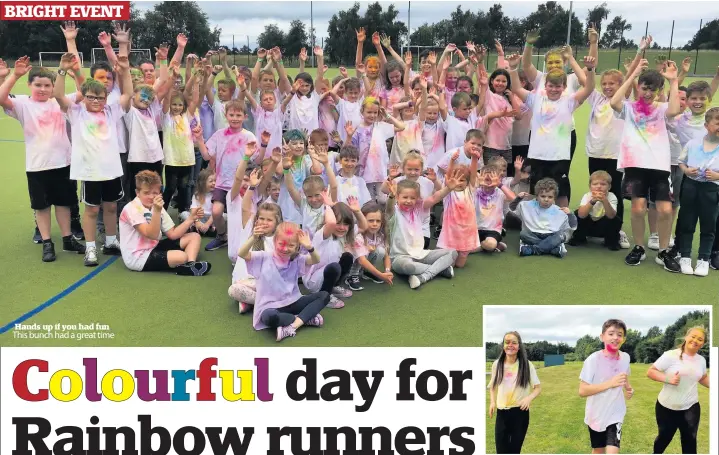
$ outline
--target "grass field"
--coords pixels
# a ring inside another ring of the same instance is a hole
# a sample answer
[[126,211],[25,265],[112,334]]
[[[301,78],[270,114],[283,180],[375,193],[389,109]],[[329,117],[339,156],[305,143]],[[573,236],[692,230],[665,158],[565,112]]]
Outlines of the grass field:
[[[542,454],[555,453],[589,453],[591,449],[587,427],[584,423],[584,413],[586,401],[578,395],[579,377],[583,362],[570,362],[564,365],[539,369],[538,374],[542,387],[541,395],[533,402],[530,411],[530,423],[522,452]],[[630,382],[635,391],[634,395],[627,403],[627,413],[622,428],[621,453],[651,453],[657,432],[654,409],[657,397],[663,385],[646,378],[646,372],[650,365],[642,364],[631,364]],[[699,385],[699,400],[702,412],[698,436],[698,454],[709,454],[709,390]],[[495,418],[490,419],[486,414],[486,453],[496,453],[494,434]],[[682,453],[678,431],[665,453],[670,454]],[[486,401],[487,413],[489,408],[489,393]],[[487,364],[488,371],[492,364]]]
[[[622,262],[627,251],[611,252],[596,245],[578,249],[572,248],[563,260],[552,257],[519,258],[517,254],[518,232],[509,232],[509,252],[501,255],[473,255],[453,280],[440,278],[412,292],[403,278],[397,278],[394,287],[371,284],[347,301],[345,309],[324,311],[326,326],[322,329],[302,329],[297,337],[281,344],[298,346],[482,346],[482,304],[712,304],[716,308],[719,286],[717,271],[703,279],[667,273],[653,262],[654,252],[641,267],[628,267]],[[202,252],[200,258],[212,262],[213,270],[209,276],[201,278],[178,277],[172,274],[130,272],[119,259],[79,287],[29,319],[26,323],[51,324],[108,324],[115,338],[101,340],[25,339],[12,329],[0,336],[0,344],[7,346],[252,346],[276,345],[270,332],[256,333],[251,326],[251,317],[239,315],[227,297],[231,268],[225,249],[213,252]],[[41,246],[31,243],[33,224],[24,172],[25,157],[22,130],[16,121],[0,113],[0,145],[3,150],[3,165],[0,169],[0,179],[3,183],[0,263],[4,264],[0,305],[0,323],[2,327],[57,296],[93,270],[83,266],[82,256],[59,252],[57,262],[47,264],[40,262]],[[578,145],[570,176],[574,188],[573,209],[587,187],[588,174],[584,145],[588,108],[584,106],[576,113]],[[13,93],[27,93],[27,86],[21,81]],[[57,245],[60,240],[57,226],[53,222],[53,235]]]

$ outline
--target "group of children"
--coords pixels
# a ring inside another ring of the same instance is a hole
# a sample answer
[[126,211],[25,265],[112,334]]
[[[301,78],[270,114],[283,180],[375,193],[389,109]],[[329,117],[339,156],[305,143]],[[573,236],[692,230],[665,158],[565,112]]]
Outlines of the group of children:
[[[143,60],[136,69],[129,66],[130,34],[119,25],[113,35],[120,48],[116,56],[107,33],[99,36],[110,63],[94,63],[88,81],[82,74],[75,44],[76,28],[69,22],[63,29],[68,46],[57,74],[43,68],[30,69],[27,56],[16,61],[14,73],[0,72],[0,105],[24,126],[28,185],[46,262],[56,259],[50,232],[50,206],[55,205],[65,250],[84,254],[86,266],[98,265],[96,236],[99,218],[105,222],[104,254],[120,254],[129,270],[170,270],[198,277],[211,271],[209,262],[198,261],[201,234],[214,236],[205,249],[210,252],[227,246],[234,271],[229,294],[238,301],[240,313],[254,311],[254,328],[276,328],[279,341],[304,324],[321,325],[320,307],[340,308],[353,291],[362,291],[361,278],[392,285],[395,273],[407,276],[413,290],[439,275],[451,279],[472,252],[505,252],[505,227],[521,227],[519,254],[566,256],[566,244],[582,245],[588,236],[602,237],[610,250],[631,247],[621,229],[624,197],[632,198],[632,227],[636,244],[625,261],[634,266],[644,259],[644,219],[648,199],[653,204],[660,251],[657,259],[667,270],[706,276],[709,266],[719,269],[719,253],[715,233],[719,176],[719,110],[706,107],[719,82],[696,82],[680,92],[676,65],[667,61],[661,71],[647,70],[640,53],[652,42],[647,38],[624,75],[608,70],[600,76],[601,93],[594,91],[598,35],[590,28],[590,54],[581,68],[568,47],[547,53],[547,74],[538,72],[531,63],[532,45],[539,35],[530,32],[524,54],[505,57],[498,41],[499,67],[489,75],[483,65],[487,49],[468,42],[469,59],[451,43],[439,58],[432,52],[421,54],[418,74],[411,71],[412,55],[398,56],[386,36],[371,36],[378,55],[362,58],[364,29],[357,31],[356,78],[343,69],[333,81],[326,80],[322,49],[316,46],[317,78],[303,71],[308,52],[302,49],[300,73],[291,81],[283,65],[281,49],[259,49],[255,68],[228,67],[225,50],[219,51],[220,65],[212,65],[213,51],[203,58],[187,55],[185,78],[179,72],[187,37],[178,34],[176,52],[168,64],[168,45],[159,46],[155,64]],[[592,106],[586,149],[589,156],[590,187],[575,213],[568,209],[571,192],[568,176],[576,141],[572,113],[588,98]],[[73,213],[79,213],[75,184],[79,179],[84,207],[81,232],[72,232]],[[673,201],[683,201],[673,250],[669,250]],[[691,243],[698,218],[702,238],[696,270],[691,267]],[[14,83],[27,72],[31,96],[10,96]],[[174,196],[181,221],[176,227],[167,211]],[[65,95],[65,74],[72,74],[78,92]],[[667,103],[658,103],[664,78],[671,83]],[[299,278],[310,294],[302,298],[297,283]],[[432,233],[437,238],[436,249],[429,249]],[[566,63],[576,72],[568,76],[563,68]],[[636,101],[627,100],[633,85]],[[453,54],[463,61],[452,67]]]
[[[627,336],[627,325],[619,319],[610,319],[603,324],[600,337],[605,349],[595,352],[585,359],[580,375],[579,396],[587,398],[584,422],[587,426],[592,453],[620,453],[623,425],[627,412],[626,401],[635,394],[630,382],[630,355],[620,350]],[[647,371],[647,378],[664,384],[656,402],[655,411],[658,430],[652,453],[661,454],[671,442],[678,429],[680,433],[682,452],[686,454],[697,453],[697,437],[701,412],[698,397],[697,384],[709,388],[709,377],[705,358],[698,352],[708,340],[704,327],[692,327],[686,333],[680,347],[663,353]],[[529,426],[530,406],[540,394],[542,389],[535,367],[529,360],[519,332],[513,331],[504,335],[500,356],[492,365],[488,387],[490,394],[489,417],[496,415],[495,440],[497,453],[520,453]]]

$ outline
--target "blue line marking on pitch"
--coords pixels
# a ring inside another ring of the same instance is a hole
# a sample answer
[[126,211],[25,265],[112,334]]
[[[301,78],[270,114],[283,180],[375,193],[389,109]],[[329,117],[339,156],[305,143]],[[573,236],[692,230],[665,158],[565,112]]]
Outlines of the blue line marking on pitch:
[[91,272],[65,289],[42,304],[11,322],[0,328],[0,334],[3,334],[13,328],[15,324],[19,324],[34,316],[40,312],[54,304],[74,291],[81,286],[86,283],[108,267],[118,259],[118,255],[110,259],[96,268]]

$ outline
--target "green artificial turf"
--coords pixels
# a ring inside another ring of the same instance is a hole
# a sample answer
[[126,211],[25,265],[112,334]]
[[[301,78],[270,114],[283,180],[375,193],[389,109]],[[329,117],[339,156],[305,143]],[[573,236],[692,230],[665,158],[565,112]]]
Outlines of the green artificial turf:
[[[583,362],[569,362],[564,365],[539,369],[538,374],[542,389],[541,393],[533,402],[530,408],[530,423],[522,449],[522,453],[591,453],[588,428],[584,423],[584,415],[586,400],[578,395],[579,377]],[[646,373],[651,365],[645,364],[631,364],[630,382],[635,392],[633,397],[627,401],[627,412],[622,426],[621,453],[651,453],[653,449],[653,441],[657,434],[657,429],[654,409],[657,397],[663,385],[647,378]],[[709,454],[709,389],[699,386],[699,401],[702,411],[698,434],[698,454]],[[496,453],[494,429],[496,417],[490,419],[488,415],[489,403],[489,393],[486,398],[486,453]],[[672,454],[682,453],[678,431],[665,453]],[[492,364],[487,364],[488,372]]]
[[[282,345],[301,346],[482,346],[482,304],[712,304],[716,308],[719,291],[719,273],[712,271],[707,279],[667,273],[652,261],[656,253],[650,252],[648,260],[639,267],[627,267],[623,261],[627,251],[611,252],[595,244],[580,248],[570,248],[564,260],[553,257],[518,258],[518,231],[510,231],[508,238],[509,251],[500,255],[472,254],[465,269],[457,270],[455,279],[438,278],[417,290],[410,290],[405,278],[397,277],[393,287],[365,282],[366,289],[348,300],[344,310],[324,310],[325,328],[302,328],[295,338],[284,341]],[[66,296],[25,322],[43,324],[107,324],[114,337],[102,339],[41,339],[19,338],[21,332],[12,330],[0,336],[0,344],[7,346],[262,346],[276,344],[270,331],[257,333],[251,328],[251,316],[240,316],[227,295],[231,272],[226,248],[213,252],[202,252],[200,259],[212,262],[213,268],[209,276],[198,278],[180,277],[167,273],[138,273],[127,270],[120,259]],[[0,306],[0,327],[41,305],[93,271],[83,266],[82,256],[58,251],[57,262],[41,263],[41,247],[30,242],[34,225],[27,192],[23,135],[18,122],[0,113],[0,144],[3,160],[0,170],[0,180],[3,184],[0,262],[3,266]],[[587,187],[588,174],[584,143],[589,108],[585,104],[576,114],[578,145],[571,171],[574,209]],[[29,92],[22,80],[12,92],[19,94]],[[53,236],[59,249],[60,241],[57,225],[53,222]],[[631,236],[631,230],[626,223],[624,230]],[[327,76],[334,76],[337,71],[332,69]]]

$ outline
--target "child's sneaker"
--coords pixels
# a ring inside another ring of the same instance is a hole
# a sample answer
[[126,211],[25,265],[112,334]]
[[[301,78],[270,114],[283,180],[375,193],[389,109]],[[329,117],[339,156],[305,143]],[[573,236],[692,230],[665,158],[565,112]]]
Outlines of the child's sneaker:
[[222,237],[218,236],[217,237],[208,243],[205,248],[206,251],[213,251],[221,248],[227,245],[228,241],[227,241],[226,237],[222,236]]
[[243,302],[238,302],[239,315],[240,314],[245,314],[251,312],[253,309],[253,305]]
[[520,241],[519,248],[519,253],[520,257],[530,256],[534,254],[534,250],[532,246],[530,245],[524,244],[524,243]]
[[85,246],[79,243],[74,236],[71,235],[67,240],[63,237],[63,251],[68,252],[75,252],[78,254],[85,254],[86,250]]
[[625,262],[627,265],[634,266],[639,265],[642,261],[646,259],[646,254],[645,250],[642,246],[636,245],[625,258]]
[[713,251],[711,254],[709,263],[710,267],[714,270],[719,270],[719,251]]
[[305,323],[306,326],[321,327],[323,326],[324,320],[320,313],[318,314],[312,318]]
[[677,273],[681,271],[681,267],[675,257],[671,254],[669,249],[666,249],[659,252],[655,260],[656,263],[663,266],[665,270],[673,273]]
[[328,308],[335,309],[340,309],[344,307],[345,303],[334,295],[330,295],[330,299],[328,304],[326,305]]
[[113,255],[118,256],[122,254],[120,249],[120,245],[119,241],[116,239],[111,242],[104,245],[102,249],[103,254],[108,255]]
[[627,249],[631,248],[631,245],[628,238],[627,234],[623,231],[620,230],[619,235],[619,246],[623,249]]
[[660,247],[658,233],[651,233],[648,240],[647,247],[652,250],[659,250]]
[[555,248],[551,251],[551,254],[557,257],[562,258],[566,255],[567,251],[565,246],[563,242],[560,245]]
[[84,258],[84,265],[89,267],[93,267],[98,265],[97,250],[95,246],[87,247],[86,246],[86,250]]
[[696,267],[694,271],[694,275],[699,276],[707,276],[709,272],[709,261],[703,260],[698,260],[697,263]]
[[362,279],[371,281],[378,284],[382,284],[385,282],[373,274],[365,271],[362,275]]
[[507,247],[506,243],[502,242],[498,242],[497,246],[496,251],[500,252],[504,252],[507,248]]
[[208,262],[198,262],[190,261],[186,263],[178,266],[175,269],[177,275],[186,276],[203,276],[209,273],[211,269],[211,264]]
[[84,240],[84,231],[83,231],[81,223],[79,219],[72,219],[71,222],[71,233],[73,237],[77,240]]
[[587,238],[585,236],[581,236],[573,235],[571,239],[567,242],[570,246],[582,246],[587,244],[588,242]]
[[343,298],[348,298],[352,296],[352,291],[343,287],[339,286],[336,286],[332,288],[332,294],[338,297]]
[[39,228],[36,226],[32,239],[33,243],[37,244],[41,244],[42,242],[42,237],[40,233]]
[[439,277],[440,276],[450,279],[454,278],[454,271],[453,266],[450,266],[439,273]]
[[422,283],[420,278],[416,275],[411,275],[408,280],[410,288],[411,289],[415,289],[419,287]]
[[683,257],[679,259],[679,261],[680,269],[682,274],[689,275],[694,275],[694,270],[692,266],[691,258],[687,257]]
[[42,262],[52,262],[56,260],[56,256],[53,241],[42,242],[43,247],[42,258]]
[[296,330],[293,326],[289,325],[287,326],[281,327],[277,327],[277,332],[276,341],[280,341],[288,337],[294,337],[296,334]]
[[364,289],[360,282],[359,276],[353,275],[354,276],[349,276],[345,281],[345,283],[349,288],[352,291],[360,291]]

